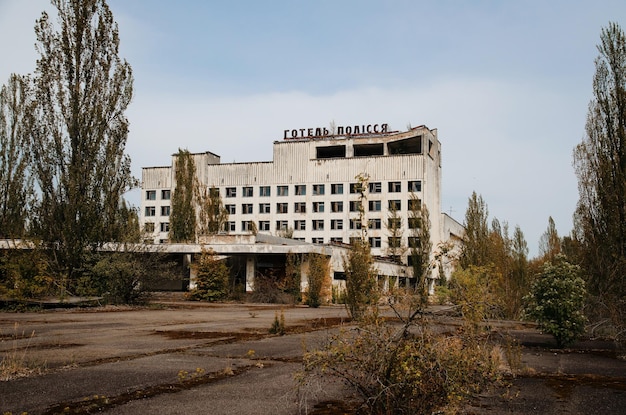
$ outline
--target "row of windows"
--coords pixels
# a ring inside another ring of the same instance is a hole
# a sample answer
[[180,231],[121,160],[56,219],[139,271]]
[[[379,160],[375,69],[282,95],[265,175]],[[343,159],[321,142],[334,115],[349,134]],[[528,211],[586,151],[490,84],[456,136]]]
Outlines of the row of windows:
[[[342,219],[334,219],[329,221],[322,219],[314,219],[310,221],[310,229],[317,231],[323,231],[328,222],[330,225],[330,230],[343,230],[346,222]],[[293,220],[293,231],[307,231],[307,220]],[[362,229],[362,222],[358,219],[349,219],[347,223],[349,230],[358,230]],[[382,220],[380,218],[367,220],[367,225],[369,229],[381,229],[382,225]],[[258,231],[272,231],[271,221],[258,221]],[[279,231],[284,231],[288,229],[289,222],[280,220],[275,222],[274,230]],[[229,221],[225,223],[224,231],[229,232],[237,232],[236,221]],[[252,231],[254,221],[241,221],[240,231]],[[395,222],[398,220],[389,218],[387,224],[388,228],[396,228],[401,226],[401,222]],[[416,220],[409,220],[409,228],[414,229],[419,228],[419,222]]]
[[[145,229],[144,227],[145,232],[152,233],[155,231],[155,223],[149,222],[148,221],[145,225]],[[169,232],[169,222],[161,222],[159,225],[160,232]]]
[[[146,206],[144,212],[146,217],[152,217],[156,216],[156,207],[152,206]],[[161,206],[160,209],[160,216],[169,216],[170,214],[170,206]]]
[[[156,190],[147,190],[146,193],[146,200],[156,200],[156,196],[157,194]],[[161,200],[170,200],[171,198],[171,190],[167,189],[168,190],[161,190]]]
[[[383,200],[371,200],[367,202],[369,212],[381,212]],[[334,213],[344,212],[344,201],[333,201],[328,204],[330,208],[329,212]],[[327,204],[324,202],[313,202],[311,205],[311,212],[316,213],[325,213]],[[293,213],[307,213],[307,204],[304,202],[293,202]],[[401,200],[387,200],[388,210],[402,211],[402,204]],[[289,213],[289,203],[276,203],[275,211],[279,214],[285,214]],[[259,203],[258,208],[258,214],[271,214],[271,203]],[[348,204],[349,212],[360,212],[362,205],[361,201],[350,201]],[[421,204],[421,200],[417,199],[409,199],[407,205],[409,210],[415,210],[420,208]],[[254,204],[241,204],[241,214],[254,214]],[[225,208],[228,214],[233,215],[237,214],[236,204],[225,204]],[[149,216],[146,212],[146,216]]]
[[[403,182],[399,181],[387,182],[387,189],[389,193],[399,193],[403,191]],[[421,192],[422,188],[422,181],[407,181],[407,191],[412,192]],[[307,194],[307,185],[303,184],[293,185],[293,195],[298,196],[302,196]],[[313,184],[311,189],[314,196],[326,194],[326,184]],[[367,189],[369,193],[382,193],[382,182],[370,182]],[[330,194],[344,194],[344,184],[339,183],[337,184],[330,184]],[[361,183],[349,183],[349,192],[352,194],[360,193],[364,190]],[[276,190],[277,196],[289,196],[289,185],[277,185]],[[250,186],[243,186],[241,190],[242,197],[254,197],[254,188]],[[267,197],[271,196],[271,186],[259,186],[258,190],[261,197]],[[227,198],[237,197],[237,187],[227,187],[225,190]]]

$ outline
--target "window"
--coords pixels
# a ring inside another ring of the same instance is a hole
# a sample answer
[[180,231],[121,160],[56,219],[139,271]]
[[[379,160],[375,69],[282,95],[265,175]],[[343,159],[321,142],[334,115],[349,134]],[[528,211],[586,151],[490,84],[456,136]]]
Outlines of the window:
[[144,228],[145,232],[149,233],[153,233],[155,229],[155,223],[151,222],[147,222],[146,224],[145,222]]
[[335,219],[337,220],[331,220],[331,229],[334,230],[342,230],[343,228],[343,220],[339,219]]
[[226,204],[225,207],[226,210],[229,215],[234,215],[236,212],[236,208],[234,204]]
[[401,201],[399,200],[389,200],[389,209],[392,210],[400,211],[401,209]]
[[235,230],[235,222],[233,221],[229,221],[225,223],[225,231],[228,232],[234,232]]
[[343,184],[331,184],[331,194],[343,194]]
[[269,186],[261,186],[259,189],[259,193],[261,197],[267,197],[271,196],[271,187]]
[[324,220],[313,220],[312,222],[312,226],[313,230],[317,230],[319,231],[324,230]]
[[243,187],[242,190],[243,197],[252,197],[253,195],[253,187]]
[[253,227],[253,221],[242,221],[241,224],[241,230],[245,232],[248,231],[252,231]]
[[170,214],[170,206],[161,206],[161,213],[160,211],[161,216],[169,216]]
[[259,221],[259,230],[262,231],[270,231],[270,221]]
[[379,200],[370,200],[369,203],[369,211],[381,211],[381,201]]
[[381,229],[381,219],[369,219],[368,221],[368,225],[369,229]]
[[417,211],[421,209],[421,201],[420,199],[412,198],[408,201],[409,210],[412,211]]
[[342,244],[343,242],[343,238],[341,237],[331,237],[330,240],[331,243]]
[[388,229],[400,229],[402,225],[402,223],[401,218],[390,218],[388,219],[388,223],[387,225]]
[[388,240],[388,246],[391,248],[399,248],[401,245],[401,238],[399,237],[389,237]]
[[409,191],[412,192],[421,192],[421,185],[422,185],[421,181],[409,181],[408,183]]
[[259,213],[262,214],[269,214],[270,212],[270,204],[268,203],[263,203],[259,204]]
[[161,199],[164,200],[170,200],[171,198],[171,190],[167,189],[169,190],[162,190],[161,193]]
[[146,206],[145,209],[145,215],[146,217],[155,216],[156,214],[156,208],[153,206]]
[[253,212],[253,204],[242,204],[242,214],[252,214]]
[[295,194],[296,196],[301,195],[306,195],[306,185],[295,185]]
[[212,197],[220,197],[220,191],[218,188],[212,187],[209,190],[209,196]]
[[394,193],[399,192],[401,192],[401,182],[389,182],[388,185],[388,192]]
[[160,231],[163,232],[169,232],[169,222],[164,222],[160,223]]
[[360,183],[351,183],[350,186],[350,193],[353,194],[360,193],[362,189],[362,184]]
[[150,190],[146,191],[146,200],[156,200],[156,191],[154,190]]
[[360,230],[361,228],[361,223],[360,219],[350,219],[350,221],[349,226],[350,230]]
[[324,195],[325,193],[325,185],[323,184],[314,184],[313,187],[313,195]]
[[288,225],[287,221],[276,221],[276,230],[279,231],[283,231],[287,230],[288,226]]
[[336,213],[337,212],[343,212],[343,202],[341,201],[333,201],[335,202],[331,202],[331,211]]
[[294,212],[297,213],[306,213],[306,203],[304,202],[295,202],[294,205]]
[[306,221],[304,220],[295,220],[294,223],[294,230],[302,231],[306,230]]
[[236,197],[236,188],[234,187],[227,187],[226,190],[226,197]]
[[379,237],[370,237],[369,239],[369,243],[371,248],[380,248],[381,246],[381,238]]
[[356,212],[360,211],[361,205],[361,201],[350,201],[350,212]]
[[372,182],[370,183],[369,184],[369,192],[372,193],[381,193],[381,183],[379,182]]
[[409,248],[419,248],[419,243],[420,245],[419,238],[417,237],[409,237],[408,240],[408,244]]
[[420,218],[414,217],[408,219],[408,223],[409,229],[419,229],[420,227]]
[[323,213],[324,211],[324,202],[314,202],[313,205],[313,212],[318,213]]
[[322,238],[312,238],[312,243],[317,244],[322,244],[324,243],[324,239]]
[[277,203],[277,213],[281,214],[285,214],[288,213],[288,203]]
[[280,196],[288,196],[288,186],[277,186],[277,195]]

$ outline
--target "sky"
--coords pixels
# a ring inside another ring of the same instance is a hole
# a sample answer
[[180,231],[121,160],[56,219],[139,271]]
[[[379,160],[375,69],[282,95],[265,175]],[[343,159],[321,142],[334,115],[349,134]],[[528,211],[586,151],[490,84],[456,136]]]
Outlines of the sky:
[[[396,0],[241,1],[191,0],[108,0],[120,32],[120,54],[134,69],[134,98],[127,112],[130,128],[126,149],[131,158],[133,175],[141,177],[141,167],[169,165],[171,155],[181,148],[196,152],[210,151],[221,156],[222,162],[272,161],[273,142],[282,140],[284,129],[386,123],[395,131],[422,125],[437,129],[442,148],[442,210],[462,223],[469,199],[474,190],[488,204],[489,216],[509,225],[511,235],[518,225],[527,239],[531,256],[537,255],[539,242],[551,215],[561,236],[569,235],[578,198],[577,181],[572,164],[572,149],[582,140],[601,30],[613,21],[626,28],[626,3],[622,0],[508,0]],[[34,73],[36,61],[34,25],[43,10],[54,11],[48,0],[0,0],[0,83],[6,83],[11,73]],[[131,193],[130,201],[139,204],[139,198]]]

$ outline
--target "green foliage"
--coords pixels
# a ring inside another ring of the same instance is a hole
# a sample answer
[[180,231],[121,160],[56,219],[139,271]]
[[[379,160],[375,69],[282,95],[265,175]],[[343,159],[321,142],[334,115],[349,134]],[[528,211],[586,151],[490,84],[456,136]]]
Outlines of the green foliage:
[[460,264],[464,269],[471,265],[480,266],[487,265],[490,261],[488,250],[488,242],[489,230],[487,222],[488,218],[488,211],[486,203],[481,196],[473,192],[468,202],[468,207],[466,211],[464,224],[465,228],[465,236],[460,260]]
[[39,57],[33,80],[34,106],[31,113],[33,146],[33,170],[39,192],[33,229],[54,252],[54,257],[62,277],[61,283],[73,283],[81,274],[88,248],[113,240],[120,233],[118,220],[119,208],[123,194],[137,184],[130,171],[130,158],[124,153],[128,132],[128,121],[124,114],[132,98],[133,80],[131,66],[119,57],[119,42],[118,29],[110,9],[104,0],[61,1],[53,0],[59,27],[55,27],[47,13],[43,12],[35,27]]
[[308,284],[306,300],[307,305],[316,308],[320,306],[326,296],[329,284],[329,259],[325,256],[321,254],[312,253],[307,255],[309,265],[308,274]]
[[36,248],[32,250],[5,250],[0,253],[0,297],[20,300],[29,299],[36,299],[55,294],[54,278],[49,265],[50,259],[43,250]]
[[554,336],[558,347],[562,347],[572,344],[584,331],[586,319],[583,313],[584,300],[586,292],[584,280],[580,277],[580,268],[569,263],[562,255],[558,255],[553,262],[544,263],[543,272],[536,276],[529,295],[524,299],[528,302],[525,311],[528,317],[538,322],[541,328],[546,332]]
[[218,301],[224,299],[228,294],[230,270],[223,259],[219,259],[213,251],[203,249],[202,253],[198,259],[197,263],[193,265],[196,272],[196,288],[190,292],[190,298],[194,300],[211,301]]
[[470,327],[477,328],[479,324],[486,319],[491,318],[498,318],[502,316],[502,310],[501,299],[497,294],[497,287],[500,277],[493,266],[471,266],[466,269],[459,269],[453,275],[449,284],[451,301],[459,307],[465,321],[469,323]]
[[584,140],[574,149],[574,164],[579,186],[579,199],[575,215],[575,237],[580,244],[580,264],[583,268],[589,293],[596,305],[592,310],[597,321],[610,320],[620,333],[626,326],[626,240],[626,35],[617,23],[610,23],[602,30],[598,47],[599,54],[595,61],[595,72],[593,80],[593,97],[589,105]]
[[330,376],[343,380],[361,397],[366,414],[430,414],[458,407],[461,402],[497,380],[498,358],[492,347],[478,338],[467,334],[451,337],[433,332],[422,321],[416,326],[412,318],[399,327],[389,322],[374,313],[362,321],[355,332],[342,332],[332,336],[323,348],[305,353],[302,372],[299,377],[301,388],[305,389],[309,381],[315,376]]
[[292,296],[294,303],[298,303],[302,300],[301,285],[301,267],[302,259],[300,255],[288,252],[286,256],[284,292]]
[[282,336],[286,333],[286,327],[284,315],[284,311],[282,310],[281,309],[280,318],[277,311],[275,314],[275,318],[272,325],[269,330],[270,334],[278,334]]
[[170,242],[195,242],[196,238],[196,216],[195,199],[196,167],[192,154],[187,150],[179,149],[175,159],[175,165],[174,169],[175,177],[175,188],[171,198],[170,228],[169,235]]
[[410,199],[409,221],[415,226],[411,229],[411,235],[415,242],[410,245],[410,253],[412,261],[413,276],[416,280],[416,290],[422,307],[426,305],[427,301],[427,281],[431,268],[431,262],[430,260],[432,248],[432,243],[430,237],[430,229],[431,225],[429,217],[429,213],[426,205],[421,202],[413,192]]
[[346,286],[345,299],[347,308],[351,318],[357,320],[363,317],[367,309],[370,305],[375,304],[378,299],[377,284],[376,280],[377,272],[374,265],[374,260],[372,256],[369,244],[366,242],[358,240],[353,245],[350,251],[344,258],[344,271],[346,275]]
[[195,184],[196,199],[199,207],[198,218],[198,235],[213,235],[218,233],[223,230],[225,224],[228,220],[228,213],[224,206],[218,189],[214,187],[210,188],[202,185],[196,179]]
[[30,126],[29,111],[32,104],[32,95],[29,84],[29,78],[11,74],[8,84],[0,89],[0,238],[18,238],[24,236],[27,221],[34,197],[33,190],[33,179],[29,165],[31,161],[31,145],[28,132]]

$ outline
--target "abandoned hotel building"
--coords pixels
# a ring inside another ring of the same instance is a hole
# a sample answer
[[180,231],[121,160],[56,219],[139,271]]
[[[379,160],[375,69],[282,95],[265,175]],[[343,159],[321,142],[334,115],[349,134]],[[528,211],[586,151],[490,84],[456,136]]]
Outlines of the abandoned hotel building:
[[[285,130],[282,139],[273,143],[273,161],[236,163],[221,163],[219,156],[210,152],[192,154],[199,184],[217,189],[228,216],[224,229],[217,235],[200,238],[198,244],[168,244],[169,220],[171,198],[176,189],[175,174],[176,155],[172,155],[172,166],[144,167],[142,174],[141,224],[149,236],[148,241],[162,246],[167,251],[187,254],[190,261],[204,246],[228,260],[234,278],[239,278],[249,291],[253,289],[255,276],[269,272],[273,275],[284,273],[285,259],[288,253],[322,253],[330,258],[330,276],[334,285],[342,285],[344,280],[343,261],[351,241],[365,234],[370,245],[381,285],[395,284],[411,286],[413,281],[409,255],[405,249],[398,261],[389,261],[394,246],[411,246],[413,235],[410,218],[411,204],[420,203],[427,207],[431,224],[430,233],[433,250],[431,257],[433,266],[429,287],[433,288],[433,279],[450,273],[450,258],[434,259],[444,242],[458,250],[464,227],[441,210],[441,147],[436,130],[421,126],[401,132],[391,131],[386,123],[358,126]],[[302,267],[303,290],[306,285],[306,265]],[[192,274],[189,285],[184,288],[194,287]]]

